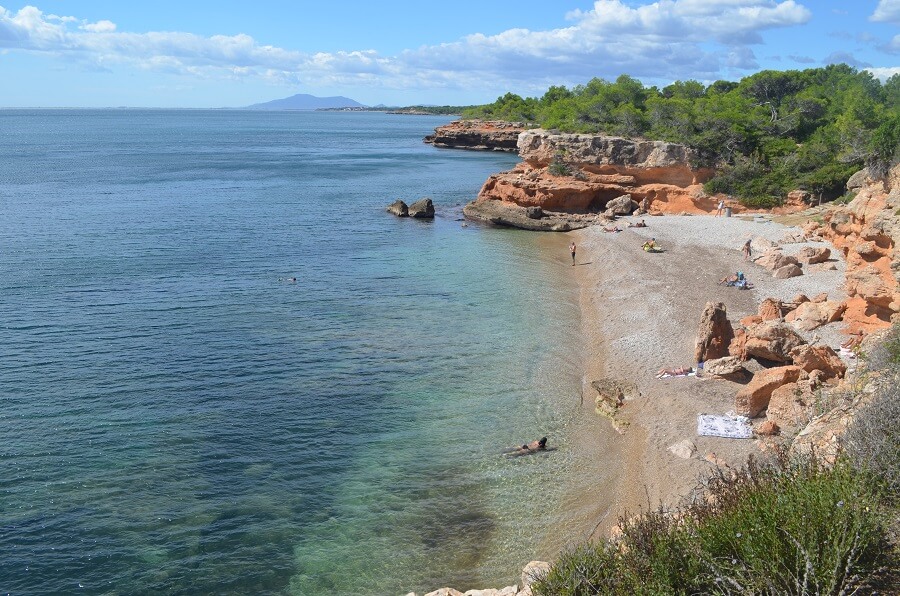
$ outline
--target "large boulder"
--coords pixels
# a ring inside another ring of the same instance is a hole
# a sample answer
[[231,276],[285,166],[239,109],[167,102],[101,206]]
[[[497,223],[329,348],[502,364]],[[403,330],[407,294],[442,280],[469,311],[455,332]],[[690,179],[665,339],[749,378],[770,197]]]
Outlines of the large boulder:
[[773,277],[777,279],[786,279],[803,275],[803,272],[800,266],[796,264],[789,264],[778,268],[773,273]]
[[739,390],[734,400],[735,412],[740,415],[747,416],[752,418],[757,416],[767,408],[772,394],[776,389],[788,383],[796,382],[800,378],[801,369],[796,366],[785,366],[763,370],[757,373],[750,382]]
[[786,315],[785,321],[789,323],[795,328],[800,330],[809,331],[829,323],[840,320],[846,309],[846,302],[827,300],[823,302],[806,302],[801,304],[795,309]]
[[407,204],[403,201],[398,199],[389,205],[386,210],[388,212],[400,217],[406,217],[409,215],[408,208]]
[[727,356],[729,344],[734,337],[734,331],[727,317],[727,312],[724,303],[716,303],[708,302],[701,317],[695,348],[695,358],[698,363]]
[[777,362],[790,363],[792,359],[790,353],[792,349],[807,342],[789,325],[779,321],[769,321],[747,329],[743,350],[742,358],[754,357]]
[[801,345],[792,349],[790,354],[793,360],[794,365],[808,372],[816,370],[822,371],[826,379],[838,377],[842,377],[846,371],[846,366],[837,354],[830,346],[822,345],[817,346]]
[[760,305],[758,311],[758,315],[762,321],[775,320],[780,320],[783,316],[783,306],[780,300],[773,298],[766,298]]
[[609,201],[606,205],[606,210],[608,214],[617,215],[629,215],[637,208],[637,204],[632,199],[631,194],[624,194]]
[[429,198],[423,198],[409,205],[408,210],[409,216],[415,218],[430,219],[434,218],[435,212],[434,206],[432,200]]
[[795,265],[799,262],[795,257],[791,256],[785,255],[780,248],[773,248],[768,250],[754,260],[759,265],[771,271],[774,271],[782,267],[789,265]]
[[743,363],[737,356],[726,356],[725,357],[709,360],[704,363],[703,371],[706,374],[718,376],[725,376],[737,373],[744,370]]
[[797,256],[799,261],[806,264],[813,264],[825,262],[830,258],[831,252],[829,248],[825,247],[812,247],[808,246],[800,249]]
[[807,382],[791,382],[777,388],[772,392],[766,412],[766,418],[776,423],[779,427],[787,429],[799,427],[807,423],[810,416],[809,408],[812,404],[815,397]]

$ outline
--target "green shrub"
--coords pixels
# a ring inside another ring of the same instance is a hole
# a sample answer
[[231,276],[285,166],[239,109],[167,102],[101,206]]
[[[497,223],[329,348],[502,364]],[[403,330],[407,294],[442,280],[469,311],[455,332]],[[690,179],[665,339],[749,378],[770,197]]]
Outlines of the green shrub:
[[848,594],[874,586],[886,569],[897,569],[897,553],[891,551],[886,541],[888,518],[882,507],[880,487],[867,472],[844,460],[829,468],[812,458],[790,461],[783,457],[766,466],[752,460],[744,470],[735,474],[721,473],[707,480],[705,496],[674,515],[660,510],[620,524],[623,532],[616,543],[583,546],[559,558],[547,576],[533,586],[536,594],[557,596],[599,594]]

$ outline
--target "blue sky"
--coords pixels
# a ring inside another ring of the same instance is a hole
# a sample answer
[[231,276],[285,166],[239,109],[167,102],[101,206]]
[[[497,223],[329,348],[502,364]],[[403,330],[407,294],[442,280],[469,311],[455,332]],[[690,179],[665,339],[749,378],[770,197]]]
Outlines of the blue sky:
[[900,72],[900,0],[459,0],[449,2],[258,0],[254,2],[230,0],[207,1],[35,0],[33,4],[0,2],[0,107],[102,107],[106,106],[203,107],[241,106],[301,93],[347,96],[369,105],[454,104],[486,103],[509,90],[524,96],[539,95],[551,84],[577,85],[597,76],[611,80],[624,72],[649,84],[665,85],[675,80],[735,80],[763,69],[803,69],[842,61],[884,79]]

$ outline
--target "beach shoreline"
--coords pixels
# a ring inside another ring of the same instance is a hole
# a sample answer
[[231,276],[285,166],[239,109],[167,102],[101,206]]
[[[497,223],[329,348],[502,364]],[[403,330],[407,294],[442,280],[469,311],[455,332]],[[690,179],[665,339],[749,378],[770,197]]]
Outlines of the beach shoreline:
[[[578,285],[585,354],[583,393],[585,410],[593,412],[596,393],[590,382],[606,377],[636,384],[641,396],[626,402],[616,417],[621,430],[613,450],[603,455],[607,465],[615,469],[613,486],[603,488],[611,499],[605,515],[598,520],[589,538],[607,538],[620,518],[658,507],[676,507],[716,465],[741,466],[749,456],[770,448],[773,440],[712,438],[696,436],[696,418],[699,413],[723,414],[733,409],[733,399],[741,384],[718,378],[687,378],[655,379],[655,372],[663,367],[694,366],[694,344],[701,314],[707,302],[725,302],[730,322],[736,325],[741,318],[756,313],[759,303],[769,296],[788,301],[799,292],[811,297],[826,291],[831,299],[843,299],[844,264],[840,256],[834,257],[836,270],[807,272],[802,276],[779,281],[761,266],[743,260],[741,246],[750,237],[778,241],[795,228],[780,225],[767,218],[715,218],[711,216],[663,216],[647,218],[648,228],[625,228],[621,233],[607,233],[597,226],[565,234],[566,244],[573,239],[578,246],[577,265],[571,272]],[[841,321],[803,334],[807,340],[836,347],[843,335]],[[717,284],[718,279],[742,270],[756,287],[748,292]],[[696,445],[696,454],[685,460],[667,451],[670,446],[687,438]],[[784,243],[785,254],[794,254],[805,246],[831,246],[821,242]],[[641,244],[653,236],[666,252],[657,254],[641,251]],[[596,424],[611,428],[612,422],[596,413]],[[619,221],[622,228],[628,218]]]

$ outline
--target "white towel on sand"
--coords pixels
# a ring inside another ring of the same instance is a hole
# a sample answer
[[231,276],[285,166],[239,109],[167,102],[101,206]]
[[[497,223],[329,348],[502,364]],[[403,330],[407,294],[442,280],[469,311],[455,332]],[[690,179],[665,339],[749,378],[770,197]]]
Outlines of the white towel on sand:
[[730,438],[752,438],[752,428],[750,424],[750,419],[744,416],[732,415],[715,415],[699,414],[697,421],[697,434],[701,436],[710,436]]

